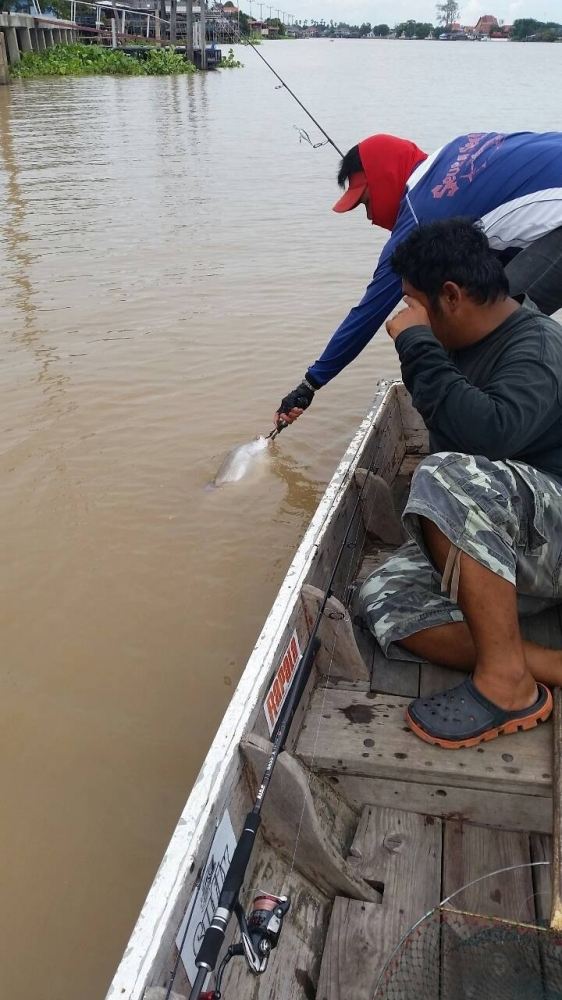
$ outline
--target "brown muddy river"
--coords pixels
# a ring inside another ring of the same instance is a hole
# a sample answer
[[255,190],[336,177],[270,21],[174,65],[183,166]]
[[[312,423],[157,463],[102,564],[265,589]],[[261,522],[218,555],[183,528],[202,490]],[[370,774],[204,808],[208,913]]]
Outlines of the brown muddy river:
[[[315,129],[251,51],[242,51],[245,68],[188,79],[63,79],[19,83],[0,91],[1,568],[0,773],[1,993],[8,1000],[96,1000],[103,996],[189,789],[286,568],[336,462],[370,401],[378,377],[396,373],[393,347],[382,332],[351,368],[318,396],[311,411],[283,437],[252,478],[211,494],[203,490],[229,448],[271,428],[271,414],[282,395],[296,384],[370,277],[384,237],[358,213],[339,218],[329,210],[337,195],[335,151],[300,144],[294,125]],[[560,129],[561,45],[297,41],[263,49],[344,150],[374,130],[406,135],[429,150],[468,130]]]

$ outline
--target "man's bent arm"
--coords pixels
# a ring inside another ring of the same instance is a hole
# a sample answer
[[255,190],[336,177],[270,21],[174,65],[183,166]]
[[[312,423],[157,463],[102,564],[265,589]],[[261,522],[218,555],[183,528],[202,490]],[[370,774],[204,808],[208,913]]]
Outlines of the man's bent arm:
[[496,378],[490,381],[484,391],[472,385],[460,371],[427,327],[411,327],[399,335],[395,342],[401,364],[403,381],[412,396],[412,401],[430,431],[450,441],[452,450],[484,455],[492,460],[506,458],[519,454],[556,420],[561,418],[557,382],[553,373],[534,356],[520,351],[499,368]]

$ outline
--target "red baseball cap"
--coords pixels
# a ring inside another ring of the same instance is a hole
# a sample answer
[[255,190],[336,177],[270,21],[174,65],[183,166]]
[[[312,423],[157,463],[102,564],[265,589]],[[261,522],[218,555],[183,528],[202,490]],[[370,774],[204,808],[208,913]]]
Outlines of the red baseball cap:
[[362,170],[351,175],[347,189],[340,199],[333,205],[333,211],[339,213],[343,213],[351,210],[357,207],[368,187],[368,183],[366,175]]

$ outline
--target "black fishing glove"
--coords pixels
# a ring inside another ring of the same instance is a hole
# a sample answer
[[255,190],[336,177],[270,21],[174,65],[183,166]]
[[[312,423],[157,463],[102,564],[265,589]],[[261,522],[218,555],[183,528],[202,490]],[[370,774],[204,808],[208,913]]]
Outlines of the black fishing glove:
[[314,397],[317,386],[313,386],[307,376],[295,389],[290,392],[283,398],[277,412],[288,414],[292,408],[308,409]]

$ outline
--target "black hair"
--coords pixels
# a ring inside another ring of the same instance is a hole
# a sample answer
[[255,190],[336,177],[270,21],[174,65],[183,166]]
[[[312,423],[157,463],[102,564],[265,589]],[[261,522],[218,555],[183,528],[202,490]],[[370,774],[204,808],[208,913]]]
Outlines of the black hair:
[[337,177],[338,183],[341,188],[345,188],[345,182],[354,174],[364,170],[361,161],[359,153],[359,146],[355,144],[345,155],[341,161]]
[[450,281],[463,288],[477,304],[492,303],[509,295],[508,281],[500,261],[490,249],[489,242],[480,225],[464,218],[453,218],[448,220],[422,225],[411,233],[397,248],[391,258],[392,267],[398,275],[427,296],[432,306],[438,309],[438,298],[445,282]]

